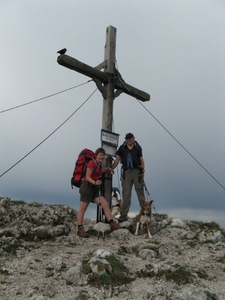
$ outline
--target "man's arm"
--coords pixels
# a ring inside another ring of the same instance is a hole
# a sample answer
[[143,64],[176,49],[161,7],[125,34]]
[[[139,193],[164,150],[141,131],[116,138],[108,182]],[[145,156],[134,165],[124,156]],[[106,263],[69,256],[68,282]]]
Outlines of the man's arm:
[[112,165],[111,168],[114,169],[116,168],[120,161],[121,157],[117,155],[115,160]]
[[145,170],[145,165],[144,160],[142,155],[140,158],[140,164],[141,162],[139,173],[139,177],[142,177],[143,179]]
[[140,157],[140,161],[141,165],[140,165],[142,169],[145,169],[145,163],[143,157],[144,156]]

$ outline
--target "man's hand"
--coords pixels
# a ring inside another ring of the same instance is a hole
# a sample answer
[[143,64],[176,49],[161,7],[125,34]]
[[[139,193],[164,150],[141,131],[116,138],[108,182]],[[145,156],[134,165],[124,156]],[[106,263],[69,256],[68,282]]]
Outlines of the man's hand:
[[144,167],[143,169],[140,165],[139,170],[139,177],[143,178],[144,176],[144,171],[145,173]]
[[114,174],[114,170],[110,167],[108,169],[111,174]]

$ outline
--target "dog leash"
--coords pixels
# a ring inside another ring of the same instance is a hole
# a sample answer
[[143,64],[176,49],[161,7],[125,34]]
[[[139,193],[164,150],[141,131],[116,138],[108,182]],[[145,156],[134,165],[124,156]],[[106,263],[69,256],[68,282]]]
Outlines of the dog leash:
[[[154,200],[151,199],[150,193],[149,192],[145,183],[144,178],[142,178],[143,182],[143,185],[145,189],[145,191],[149,198],[151,200],[154,202]],[[152,206],[155,212],[156,217],[158,215],[159,217],[159,215],[156,210],[155,207],[156,206]],[[156,227],[156,232],[158,232],[160,230],[158,226],[158,224],[156,221],[157,226]]]
[[[149,201],[153,200],[151,201],[155,202],[154,201],[152,198],[151,200],[151,196],[149,192],[145,183],[144,178],[142,178],[143,185],[145,190],[145,192]],[[153,208],[156,214],[157,214],[155,207],[154,205]]]

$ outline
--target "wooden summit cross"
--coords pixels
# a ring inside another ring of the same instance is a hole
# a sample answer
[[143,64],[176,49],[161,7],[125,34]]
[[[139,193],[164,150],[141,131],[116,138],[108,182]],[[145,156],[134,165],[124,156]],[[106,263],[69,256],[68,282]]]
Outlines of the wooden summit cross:
[[[123,92],[139,100],[144,101],[150,101],[150,95],[126,83],[115,66],[116,56],[115,57],[116,47],[116,28],[112,26],[108,26],[106,30],[106,40],[104,57],[104,61],[96,67],[92,67],[88,65],[83,63],[72,57],[65,54],[58,55],[57,62],[63,66],[78,72],[82,74],[92,78],[95,83],[102,94],[103,98],[103,108],[102,129],[107,131],[112,132],[113,110],[113,100],[117,97]],[[110,205],[111,203],[112,176],[108,171],[105,178],[105,180],[104,189],[104,195]],[[107,155],[106,165],[111,166],[112,162],[112,158]],[[104,72],[100,70],[104,68]],[[98,222],[98,216],[97,219]]]

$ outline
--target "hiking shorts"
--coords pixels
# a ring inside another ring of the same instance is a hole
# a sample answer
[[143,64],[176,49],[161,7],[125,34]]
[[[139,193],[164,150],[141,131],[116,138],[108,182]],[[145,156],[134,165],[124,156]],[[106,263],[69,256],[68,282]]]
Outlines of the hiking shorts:
[[99,187],[97,186],[91,186],[89,183],[85,182],[84,184],[83,182],[79,190],[80,194],[80,201],[84,202],[89,203],[93,202],[94,199],[98,197],[99,197]]

